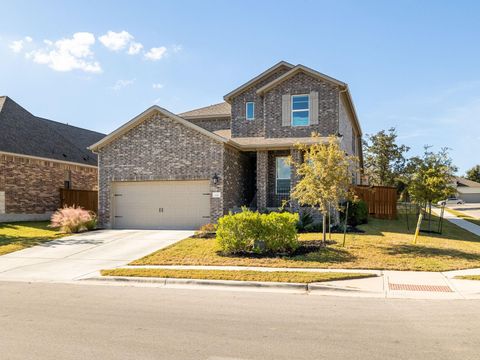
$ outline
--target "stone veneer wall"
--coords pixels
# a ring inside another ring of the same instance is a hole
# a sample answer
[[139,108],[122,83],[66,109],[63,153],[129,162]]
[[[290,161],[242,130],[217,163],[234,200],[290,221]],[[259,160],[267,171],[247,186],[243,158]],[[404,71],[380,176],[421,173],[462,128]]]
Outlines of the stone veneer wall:
[[231,125],[230,122],[230,118],[205,118],[201,119],[185,119],[188,121],[203,128],[204,129],[209,131],[212,132],[219,130],[230,129]]
[[[99,222],[102,227],[111,227],[112,181],[184,180],[211,180],[211,191],[222,192],[222,198],[211,198],[211,221],[216,222],[223,213],[224,179],[223,172],[224,150],[224,144],[216,141],[207,136],[187,127],[179,122],[163,116],[159,113],[154,113],[141,123],[99,150]],[[217,185],[214,185],[211,179],[216,172],[220,179]]]
[[[290,69],[286,68],[280,68],[272,74],[261,81],[248,88],[233,98],[231,102],[232,120],[232,137],[260,137],[265,136],[264,113],[264,107],[263,98],[256,94],[256,91],[261,87],[272,81],[285,73]],[[255,101],[255,120],[246,120],[246,113],[245,104],[249,101]]]
[[71,188],[75,189],[92,190],[97,190],[97,168],[54,161],[44,160],[27,157],[20,155],[10,155],[0,154],[0,192],[4,192],[4,198],[5,214],[43,214],[57,210],[60,206],[60,198],[59,189],[64,187],[64,182],[67,170],[71,172]]
[[[314,130],[322,136],[327,136],[337,133],[338,129],[339,99],[339,91],[338,87],[326,81],[319,80],[311,76],[304,73],[299,73],[281,83],[265,94],[265,137],[270,138],[293,137],[309,137]],[[282,95],[287,94],[293,95],[308,94],[312,91],[318,92],[319,109],[318,120],[318,124],[314,125],[293,127],[294,126],[282,126]]]

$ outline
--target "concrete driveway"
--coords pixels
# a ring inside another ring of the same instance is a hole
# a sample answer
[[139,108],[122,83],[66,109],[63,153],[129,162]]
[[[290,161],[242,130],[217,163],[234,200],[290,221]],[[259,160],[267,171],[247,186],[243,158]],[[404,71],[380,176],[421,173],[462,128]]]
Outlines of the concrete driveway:
[[98,274],[98,270],[124,265],[131,261],[174,243],[192,235],[194,231],[166,230],[99,230],[70,236],[2,256],[0,256],[0,280],[25,281],[71,281]]

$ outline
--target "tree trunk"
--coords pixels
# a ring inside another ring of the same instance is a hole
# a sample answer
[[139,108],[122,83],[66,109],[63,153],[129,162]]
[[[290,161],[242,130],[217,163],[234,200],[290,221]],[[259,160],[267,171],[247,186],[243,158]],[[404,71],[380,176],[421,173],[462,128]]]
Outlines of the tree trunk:
[[324,213],[322,215],[322,220],[323,224],[322,229],[323,227],[323,242],[325,246],[326,244],[326,236],[327,220],[327,215],[328,214]]
[[432,208],[432,204],[430,200],[428,203],[429,216],[428,223],[428,231],[430,234],[431,230],[431,220]]

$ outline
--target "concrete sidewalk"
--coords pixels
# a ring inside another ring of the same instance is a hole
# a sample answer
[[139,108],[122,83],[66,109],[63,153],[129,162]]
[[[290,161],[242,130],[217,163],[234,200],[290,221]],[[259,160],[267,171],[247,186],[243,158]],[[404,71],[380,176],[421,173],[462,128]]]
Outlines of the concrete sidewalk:
[[[480,236],[480,226],[477,225],[466,220],[462,219],[451,213],[446,210],[444,212],[444,219],[478,236]],[[440,216],[440,214],[441,210],[437,208],[433,207],[432,211],[435,215]]]
[[[317,295],[327,295],[344,296],[390,298],[427,299],[480,299],[480,281],[474,281],[454,279],[455,276],[480,274],[480,269],[475,269],[446,272],[423,272],[351,269],[319,269],[285,268],[249,267],[233,266],[125,266],[120,268],[172,269],[221,270],[237,271],[242,270],[267,271],[291,271],[320,272],[347,272],[376,274],[377,277],[349,280],[333,281],[308,284],[308,294]],[[219,286],[235,286],[236,283],[244,289],[248,286],[244,282],[218,281]],[[212,286],[216,281],[189,280],[184,283],[192,286],[196,281],[199,285],[206,284]],[[136,281],[143,283],[148,280],[140,278],[129,279],[122,276],[122,281],[128,281],[130,285]],[[169,279],[162,284],[168,288],[168,283],[177,285],[182,282],[174,279]],[[288,284],[281,283],[278,287],[283,289],[288,288]],[[292,288],[298,289],[298,284],[292,284]],[[258,288],[258,284],[252,283],[252,287]],[[268,288],[275,288],[274,282]],[[108,276],[103,278],[108,280]]]

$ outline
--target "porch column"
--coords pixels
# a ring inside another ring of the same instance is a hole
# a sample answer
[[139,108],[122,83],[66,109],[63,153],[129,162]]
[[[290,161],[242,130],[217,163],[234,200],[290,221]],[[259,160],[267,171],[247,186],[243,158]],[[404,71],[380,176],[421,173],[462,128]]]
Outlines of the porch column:
[[257,194],[256,192],[257,200],[257,209],[261,210],[267,207],[267,202],[268,168],[268,151],[257,151],[256,174],[256,186]]
[[[294,163],[300,163],[302,160],[302,156],[301,152],[297,149],[293,147],[290,151],[290,153],[291,157]],[[296,172],[295,166],[292,163],[291,168],[291,191],[293,191],[294,187],[295,187],[299,180],[299,178]],[[291,198],[290,199],[290,204],[291,208],[295,211],[299,211],[300,210],[300,206],[297,201]]]

